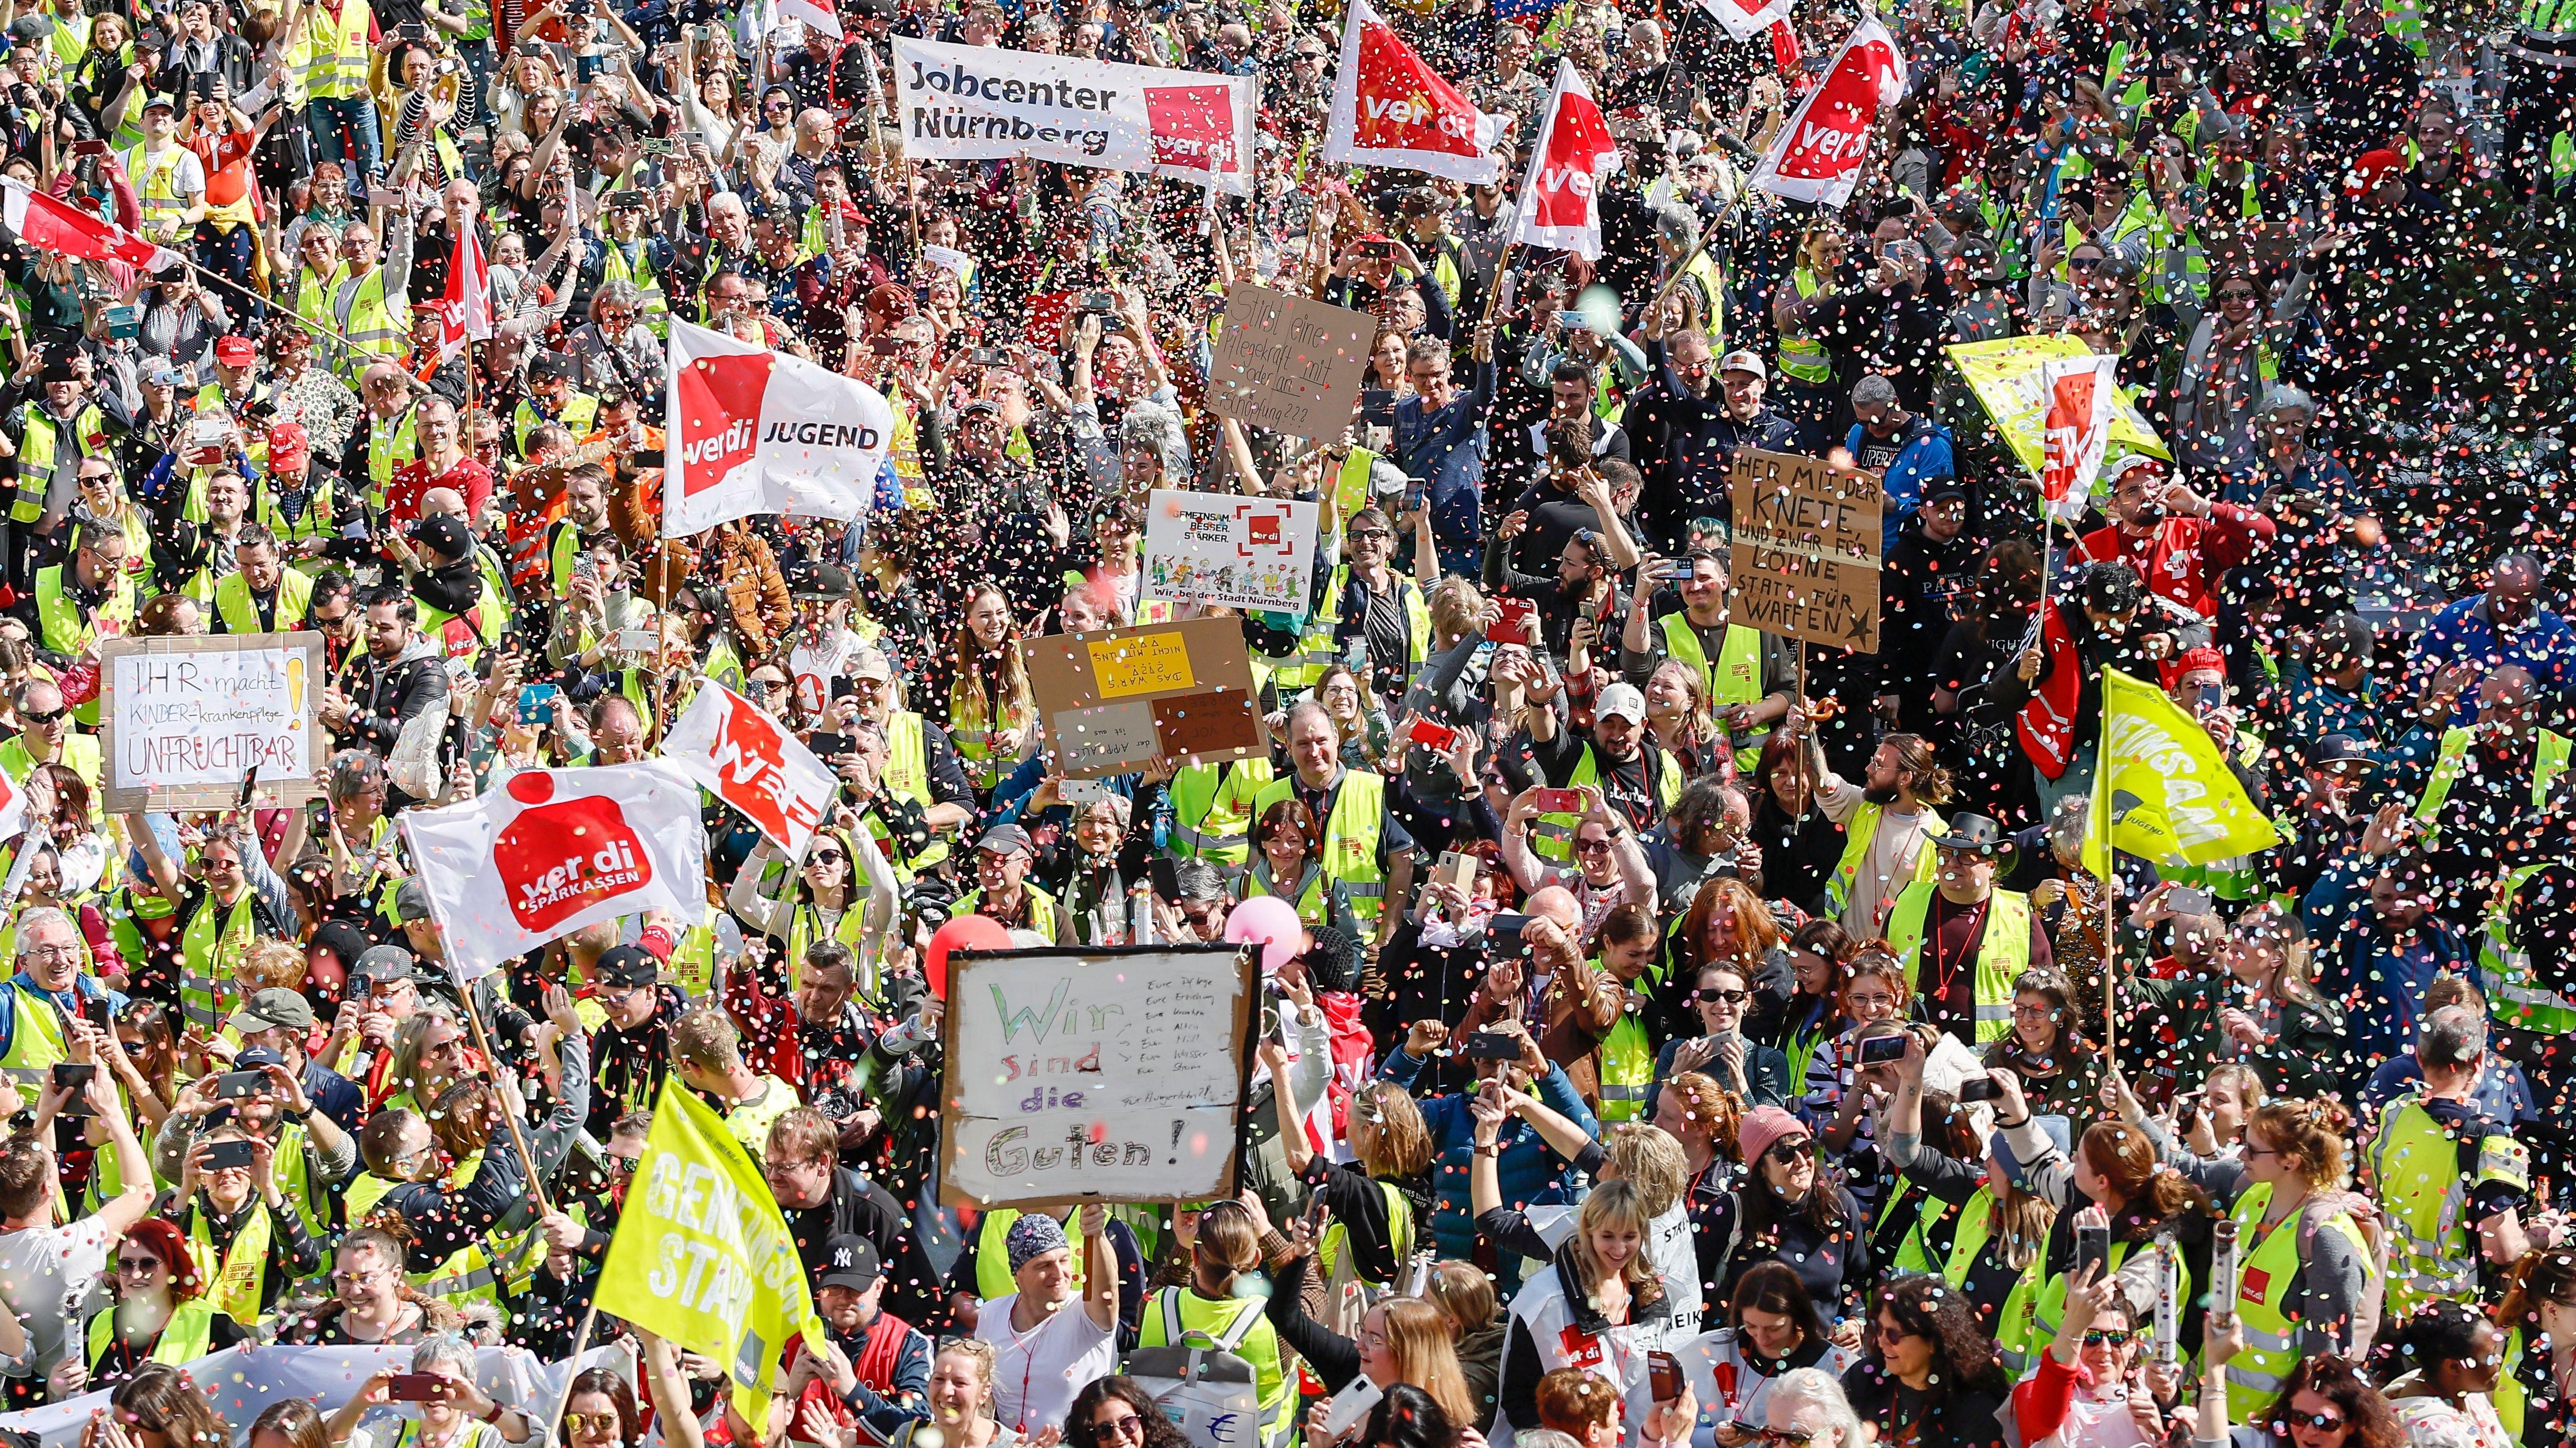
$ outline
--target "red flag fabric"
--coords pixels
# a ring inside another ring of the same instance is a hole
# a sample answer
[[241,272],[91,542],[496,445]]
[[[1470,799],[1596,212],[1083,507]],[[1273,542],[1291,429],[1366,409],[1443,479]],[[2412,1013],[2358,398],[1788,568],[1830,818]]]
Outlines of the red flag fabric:
[[1622,164],[1621,154],[1602,113],[1579,72],[1561,57],[1554,92],[1533,151],[1520,196],[1513,241],[1539,247],[1565,250],[1589,260],[1601,257],[1602,247],[1597,182]]
[[51,195],[36,191],[13,178],[0,177],[0,187],[5,187],[5,210],[0,217],[28,248],[89,260],[116,261],[151,270],[182,263],[179,254],[155,245],[102,218],[88,214]]
[[1345,30],[1324,155],[1326,166],[1373,165],[1413,170],[1476,184],[1490,184],[1500,175],[1501,163],[1496,146],[1504,120],[1483,114],[1392,31],[1365,0],[1352,0]]
[[476,227],[469,221],[458,229],[439,310],[441,322],[440,359],[443,364],[464,352],[470,341],[488,340],[494,333],[489,275]]
[[1788,198],[1831,208],[1845,204],[1857,183],[1881,112],[1903,96],[1907,71],[1893,36],[1876,17],[1866,17],[1855,28],[1817,86],[1775,138],[1751,180],[1751,186]]

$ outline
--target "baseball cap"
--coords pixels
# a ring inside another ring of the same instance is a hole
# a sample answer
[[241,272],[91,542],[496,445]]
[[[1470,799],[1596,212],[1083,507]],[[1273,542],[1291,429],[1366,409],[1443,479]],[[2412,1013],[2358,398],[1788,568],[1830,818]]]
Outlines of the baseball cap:
[[422,976],[412,952],[403,947],[389,944],[370,947],[351,964],[348,971],[351,981],[381,981],[420,980]]
[[398,888],[396,898],[396,917],[398,922],[405,923],[430,918],[430,899],[418,875],[405,879]]
[[214,346],[215,359],[222,365],[237,367],[246,367],[254,365],[257,359],[257,348],[250,338],[237,334],[226,334],[218,339]]
[[2310,768],[2324,768],[2343,763],[2356,763],[2367,765],[2375,763],[2366,748],[2353,736],[2331,732],[2318,738],[2309,745],[2305,761]]
[[148,92],[144,97],[141,109],[146,112],[156,108],[176,112],[176,102],[173,95],[159,92]]
[[1642,724],[1647,720],[1646,702],[1640,690],[1624,682],[1611,685],[1601,691],[1593,711],[1596,720],[1615,716],[1624,718],[1635,724]]
[[1953,474],[1939,479],[1929,484],[1925,491],[1925,502],[1933,503],[1951,499],[1967,500],[1971,494],[1967,484]]
[[310,1005],[298,991],[282,987],[268,987],[253,992],[242,1007],[229,1017],[227,1024],[236,1031],[246,1033],[279,1028],[310,1030],[315,1018]]
[[594,972],[597,979],[604,983],[628,987],[648,987],[659,981],[661,962],[648,951],[638,945],[621,945],[604,953],[600,958]]
[[846,668],[847,676],[853,679],[870,679],[882,682],[891,682],[893,675],[890,662],[884,652],[871,646],[864,646],[850,655]]
[[539,353],[529,367],[533,379],[559,380],[570,381],[577,376],[577,365],[570,356],[557,352],[548,351]]
[[834,1236],[828,1241],[826,1265],[817,1285],[838,1286],[855,1291],[865,1291],[876,1283],[882,1274],[881,1259],[873,1244],[864,1238],[853,1234]]
[[1759,353],[1749,349],[1739,349],[1726,354],[1720,359],[1718,370],[1721,375],[1731,371],[1744,371],[1767,380],[1767,368]]
[[233,1065],[236,1070],[254,1070],[270,1066],[284,1067],[287,1063],[282,1054],[273,1049],[262,1046],[242,1050],[234,1058]]
[[310,459],[309,437],[303,424],[284,422],[270,426],[266,436],[269,464],[272,472],[290,472],[306,466]]
[[975,849],[1000,854],[1031,854],[1035,850],[1030,837],[1020,826],[1005,823],[988,830],[978,841]]
[[471,537],[464,525],[454,517],[446,514],[430,514],[419,519],[410,530],[410,536],[443,557],[451,560],[464,558],[473,551]]

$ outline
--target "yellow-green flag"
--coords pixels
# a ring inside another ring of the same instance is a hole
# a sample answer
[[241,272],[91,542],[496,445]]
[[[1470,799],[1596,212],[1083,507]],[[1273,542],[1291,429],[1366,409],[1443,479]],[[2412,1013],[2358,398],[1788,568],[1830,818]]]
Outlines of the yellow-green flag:
[[2103,728],[2084,855],[2086,867],[2099,877],[2108,877],[2104,843],[2161,865],[2202,864],[2256,853],[2279,843],[2279,834],[2232,774],[2220,750],[2198,721],[2173,703],[2160,689],[2115,670],[2104,670],[2102,688]]
[[801,1334],[818,1351],[821,1336],[802,1261],[759,1166],[716,1114],[679,1082],[676,1073],[666,1079],[596,1290],[597,1309],[653,1331],[675,1346],[730,1365],[735,1406],[757,1432],[763,1429],[786,1338]]

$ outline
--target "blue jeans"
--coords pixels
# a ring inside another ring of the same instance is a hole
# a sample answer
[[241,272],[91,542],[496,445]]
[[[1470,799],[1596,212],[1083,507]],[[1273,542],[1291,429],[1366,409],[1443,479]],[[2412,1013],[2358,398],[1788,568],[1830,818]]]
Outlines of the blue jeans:
[[374,183],[382,169],[382,149],[377,110],[371,98],[362,95],[337,99],[312,98],[308,102],[308,124],[315,141],[317,161],[332,161],[350,170],[349,180],[353,195],[362,195],[361,186]]

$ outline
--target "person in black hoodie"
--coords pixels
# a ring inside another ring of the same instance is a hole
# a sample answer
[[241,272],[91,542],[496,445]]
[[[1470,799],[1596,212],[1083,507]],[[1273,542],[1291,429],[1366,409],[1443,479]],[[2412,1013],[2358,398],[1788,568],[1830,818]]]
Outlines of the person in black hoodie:
[[2005,1441],[1998,1413],[2009,1391],[1991,1339],[1979,1329],[1967,1297],[1936,1274],[1903,1277],[1876,1293],[1864,1360],[1844,1372],[1843,1385],[1854,1409],[1866,1421],[1878,1423],[1889,1440],[1910,1443],[1917,1448],[1985,1448]]
[[[469,636],[480,638],[483,579],[476,562],[474,544],[470,530],[456,518],[443,514],[426,514],[409,529],[410,538],[418,547],[408,568],[408,586],[421,611],[425,634],[449,652]],[[429,626],[432,616],[442,616],[439,625]]]

